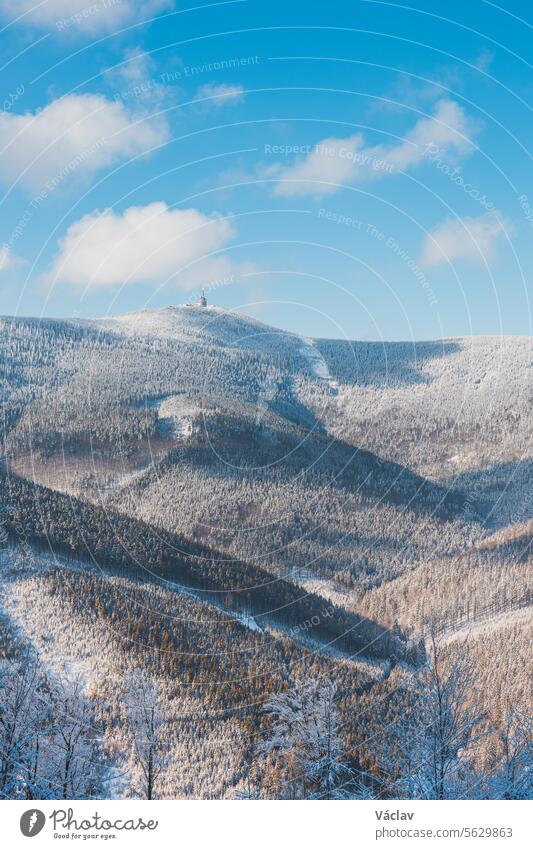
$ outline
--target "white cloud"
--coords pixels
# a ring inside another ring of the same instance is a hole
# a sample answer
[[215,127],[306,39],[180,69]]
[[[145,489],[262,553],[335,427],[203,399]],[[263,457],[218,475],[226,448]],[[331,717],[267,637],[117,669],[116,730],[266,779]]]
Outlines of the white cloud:
[[0,273],[14,270],[27,264],[26,260],[23,259],[14,254],[7,245],[0,245]]
[[446,220],[428,235],[425,240],[419,264],[425,267],[440,265],[458,260],[465,260],[481,264],[492,256],[496,240],[503,234],[511,230],[510,224],[494,210],[476,218],[462,218]]
[[49,191],[74,174],[92,174],[118,160],[148,151],[153,147],[164,142],[169,135],[165,121],[129,114],[123,103],[111,101],[99,95],[70,95],[59,99],[33,114],[18,115],[10,113],[0,113],[0,178],[9,185],[18,179],[29,188],[39,191],[46,187],[47,182],[52,182]]
[[406,134],[405,139],[402,143],[382,149],[388,161],[396,168],[403,170],[409,167],[418,165],[423,159],[429,147],[437,147],[442,154],[448,152],[463,154],[469,152],[472,148],[471,138],[475,129],[474,125],[460,106],[452,100],[444,99],[436,104],[435,112],[433,117],[420,119],[411,131]]
[[294,165],[283,169],[279,172],[279,166],[270,169],[270,173],[279,175],[281,181],[274,187],[274,194],[285,196],[315,194],[328,194],[337,191],[340,185],[352,182],[360,168],[359,162],[364,154],[364,144],[362,135],[356,134],[344,139],[326,138],[313,147],[309,154]]
[[356,134],[346,138],[327,138],[315,145],[306,156],[294,165],[284,168],[277,166],[267,169],[267,174],[276,176],[280,179],[274,190],[275,194],[287,196],[296,195],[322,195],[336,192],[341,184],[352,184],[421,165],[428,150],[441,154],[465,154],[473,148],[470,139],[476,127],[457,103],[446,98],[437,102],[433,117],[420,119],[399,143],[385,145],[365,146],[362,134]]
[[20,23],[63,33],[82,32],[91,35],[106,31],[110,31],[135,21],[145,21],[160,12],[174,7],[174,0],[16,0],[0,0],[0,11],[6,19]]
[[245,91],[243,85],[231,84],[207,84],[197,89],[196,96],[199,100],[207,99],[207,105],[221,106],[231,103],[236,103],[242,101]]
[[118,99],[129,104],[135,103],[141,107],[150,105],[159,108],[167,97],[170,91],[169,87],[162,84],[162,75],[157,76],[157,64],[149,54],[138,48],[133,48],[125,51],[123,62],[116,67],[109,69],[106,73],[106,78],[113,88],[113,99]]
[[58,281],[72,284],[78,287],[110,287],[123,284],[146,283],[157,285],[174,275],[173,281],[178,288],[185,290],[194,286],[232,277],[243,272],[244,268],[234,266],[227,256],[209,255],[224,248],[234,235],[233,227],[227,218],[206,215],[195,209],[172,210],[163,202],[154,202],[144,207],[130,207],[120,215],[109,209],[87,215],[70,226],[59,244],[59,252],[49,276],[50,282]]
[[126,49],[124,56],[124,60],[118,67],[110,69],[107,73],[112,79],[115,78],[125,85],[142,85],[153,76],[155,70],[156,64],[150,54],[137,47]]
[[481,49],[473,63],[474,67],[481,71],[486,73],[489,69],[493,62],[495,57],[495,53],[486,48]]

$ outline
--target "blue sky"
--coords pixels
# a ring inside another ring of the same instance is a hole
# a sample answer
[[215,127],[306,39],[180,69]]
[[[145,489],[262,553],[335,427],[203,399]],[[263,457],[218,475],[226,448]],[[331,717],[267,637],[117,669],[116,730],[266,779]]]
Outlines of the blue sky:
[[469,334],[529,334],[533,209],[530,152],[531,127],[530,3],[508,0],[501,6],[480,0],[406,4],[355,0],[328,4],[251,0],[195,6],[166,0],[0,0],[4,110],[0,114],[0,185],[2,200],[0,263],[0,313],[57,316],[95,316],[189,301],[204,287],[211,302],[304,334],[365,339],[416,339]]

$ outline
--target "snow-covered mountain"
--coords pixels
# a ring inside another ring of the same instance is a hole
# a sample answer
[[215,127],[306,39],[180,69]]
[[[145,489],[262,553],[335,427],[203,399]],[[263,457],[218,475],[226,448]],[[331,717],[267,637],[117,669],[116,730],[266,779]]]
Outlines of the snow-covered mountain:
[[129,336],[134,336],[182,341],[196,340],[200,342],[264,350],[273,354],[277,348],[289,349],[298,343],[298,338],[294,335],[266,325],[247,316],[218,307],[200,307],[196,305],[178,305],[159,309],[144,309],[111,317],[102,318],[89,322],[92,326]]
[[[86,671],[87,686],[102,688],[126,675],[130,659],[123,640],[194,656],[194,645],[217,644],[228,681],[237,676],[234,646],[266,676],[272,664],[282,671],[264,684],[241,684],[223,695],[180,696],[180,710],[204,713],[214,702],[225,709],[294,679],[301,667],[336,677],[347,694],[342,716],[355,715],[364,703],[378,717],[371,698],[383,699],[394,717],[403,710],[398,694],[409,692],[430,623],[446,636],[447,658],[454,663],[473,627],[472,647],[483,685],[481,696],[494,717],[502,715],[504,700],[524,701],[523,667],[531,625],[531,340],[523,338],[450,339],[417,343],[379,343],[306,338],[217,307],[177,306],[91,320],[1,319],[0,328],[4,512],[15,548],[4,567],[5,642],[22,636],[38,649],[55,676],[58,657],[68,654],[69,668]],[[218,774],[213,763],[194,776],[188,762],[167,775],[172,796],[189,786],[193,795],[231,795],[247,757],[238,722],[227,733],[239,740],[230,778]],[[175,675],[190,683],[214,673],[208,656],[200,661],[179,660],[157,669],[165,696],[164,716],[170,721]],[[219,745],[226,733],[218,718],[197,721],[183,745],[204,760],[208,751],[194,741],[208,735]],[[102,648],[111,632],[113,648],[103,678],[86,660]],[[81,635],[79,654],[66,649],[71,628]],[[496,671],[490,664],[490,638],[504,659]],[[169,624],[169,611],[206,627]],[[27,592],[39,593],[40,603],[29,615]],[[56,600],[60,584],[69,603],[61,613]],[[514,660],[505,642],[510,633],[519,650]],[[127,610],[141,594],[144,599],[133,618]],[[350,733],[366,737],[370,727],[367,721]],[[84,600],[99,618],[90,625]],[[49,544],[54,556],[43,558],[42,547]],[[50,635],[47,610],[54,622]]]
[[[483,515],[492,527],[531,519],[527,491],[530,472],[531,420],[531,340],[524,338],[455,339],[420,343],[374,343],[308,339],[221,308],[182,305],[91,320],[4,319],[0,326],[5,369],[3,385],[6,445],[12,469],[37,481],[64,491],[119,503],[135,492],[135,508],[142,516],[171,529],[213,537],[218,546],[225,534],[216,528],[241,525],[243,516],[262,516],[267,528],[279,527],[285,502],[292,504],[304,525],[313,524],[313,502],[307,489],[310,478],[316,498],[320,492],[336,516],[335,525],[353,553],[353,536],[344,525],[346,486],[351,499],[370,498],[368,509],[355,511],[356,524],[376,510],[375,525],[390,523],[380,511],[400,510],[397,527],[407,527],[405,513],[446,499],[445,492],[457,493],[458,502],[447,518],[455,522],[453,534],[469,543],[481,528],[471,521]],[[198,510],[179,517],[169,515],[168,489],[195,486]],[[300,534],[306,558],[323,564],[323,553],[308,550],[309,533]],[[376,532],[365,525],[361,532],[376,553]],[[240,530],[225,537],[225,545],[245,544]],[[199,511],[215,518],[203,528],[195,517]],[[277,540],[266,552],[287,548]],[[290,518],[282,539],[296,527]],[[440,530],[426,538],[436,546]],[[332,540],[336,561],[340,556],[337,540]],[[348,552],[339,559],[347,565],[353,557]],[[180,464],[172,458],[179,448]],[[214,474],[219,486],[208,483]]]
[[[101,332],[126,339],[114,342],[119,351],[157,350],[179,370],[171,391],[157,394],[156,386],[161,384],[161,365],[152,366],[151,357],[132,375],[124,353],[120,354],[115,373],[130,383],[144,379],[143,388],[137,386],[136,402],[157,409],[163,432],[165,419],[173,434],[191,434],[195,418],[208,415],[213,403],[228,410],[237,403],[248,405],[239,413],[263,424],[272,412],[315,431],[323,430],[336,439],[401,464],[445,486],[469,491],[471,502],[492,501],[491,523],[502,526],[519,518],[529,518],[523,504],[530,474],[532,349],[529,337],[483,337],[412,343],[388,343],[311,339],[268,326],[246,316],[219,308],[181,305],[158,310],[142,310],[114,317],[76,323],[80,330]],[[103,371],[94,349],[94,375]]]

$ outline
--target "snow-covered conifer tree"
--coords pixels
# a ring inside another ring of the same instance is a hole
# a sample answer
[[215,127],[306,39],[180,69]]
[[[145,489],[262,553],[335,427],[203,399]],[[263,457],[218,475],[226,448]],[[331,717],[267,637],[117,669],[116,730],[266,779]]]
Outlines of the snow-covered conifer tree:
[[284,761],[285,791],[289,797],[330,799],[347,797],[353,782],[353,773],[344,761],[342,742],[339,733],[339,722],[335,703],[337,696],[335,685],[331,683],[322,684],[314,679],[284,693],[274,695],[268,702],[265,709],[272,719],[271,737],[262,746],[264,753],[276,753]]

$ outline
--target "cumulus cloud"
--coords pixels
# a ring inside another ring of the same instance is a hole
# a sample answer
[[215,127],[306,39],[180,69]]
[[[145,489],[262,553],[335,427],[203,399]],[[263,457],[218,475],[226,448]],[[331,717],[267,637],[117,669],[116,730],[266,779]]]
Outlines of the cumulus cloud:
[[217,253],[234,237],[234,231],[230,221],[224,217],[206,215],[195,209],[172,210],[163,202],[154,202],[146,206],[130,207],[120,214],[108,209],[91,213],[71,225],[59,244],[59,252],[49,276],[49,282],[64,282],[80,287],[108,287],[138,283],[159,284],[171,277],[177,287],[185,290],[194,286],[232,277],[243,272],[244,267],[234,266],[228,257]]
[[133,48],[125,50],[123,63],[108,70],[105,75],[108,82],[113,87],[113,99],[122,101],[130,106],[134,104],[137,108],[158,109],[177,91],[177,87],[170,87],[162,84],[163,74],[157,74],[157,64],[148,53],[139,48]]
[[122,159],[142,153],[165,141],[168,136],[168,129],[165,121],[130,114],[123,103],[111,101],[100,95],[69,95],[53,102],[37,112],[20,115],[5,112],[0,114],[0,147],[3,151],[0,161],[0,178],[9,185],[18,179],[31,190],[52,189],[74,174],[93,174],[102,168]]
[[359,133],[347,138],[327,138],[318,143],[306,156],[295,164],[279,171],[278,165],[271,169],[269,173],[279,176],[279,181],[274,189],[274,194],[286,196],[314,194],[326,195],[337,191],[340,185],[352,182],[360,168],[360,164],[365,165],[365,153],[363,137]]
[[111,31],[132,22],[147,20],[160,12],[174,7],[174,0],[16,0],[0,0],[0,11],[4,18],[18,23],[63,33],[71,33],[82,32],[91,35],[106,31]]
[[472,149],[471,137],[476,127],[458,104],[450,99],[442,99],[437,103],[432,117],[419,119],[401,142],[387,145],[365,146],[362,134],[356,134],[346,138],[327,138],[315,145],[304,157],[289,167],[274,166],[267,170],[267,174],[276,176],[279,180],[274,189],[275,194],[284,196],[301,195],[323,195],[333,193],[343,184],[354,184],[361,181],[395,173],[420,165],[429,150],[442,154],[464,154]]
[[243,100],[245,90],[242,85],[232,84],[206,84],[198,89],[196,93],[196,98],[210,101],[208,105],[221,106],[231,103],[235,104]]
[[493,255],[495,243],[500,236],[511,229],[510,224],[495,210],[476,218],[471,217],[446,220],[426,237],[419,264],[425,267],[436,266],[458,260],[465,260],[481,264]]
[[7,245],[0,245],[0,273],[8,271],[12,271],[27,264],[25,260],[15,255]]
[[449,152],[463,154],[469,152],[472,148],[471,137],[474,133],[475,127],[464,111],[455,101],[445,99],[438,102],[433,117],[420,119],[406,135],[402,143],[382,149],[388,162],[395,168],[403,170],[421,163],[428,149],[437,147],[441,153]]

